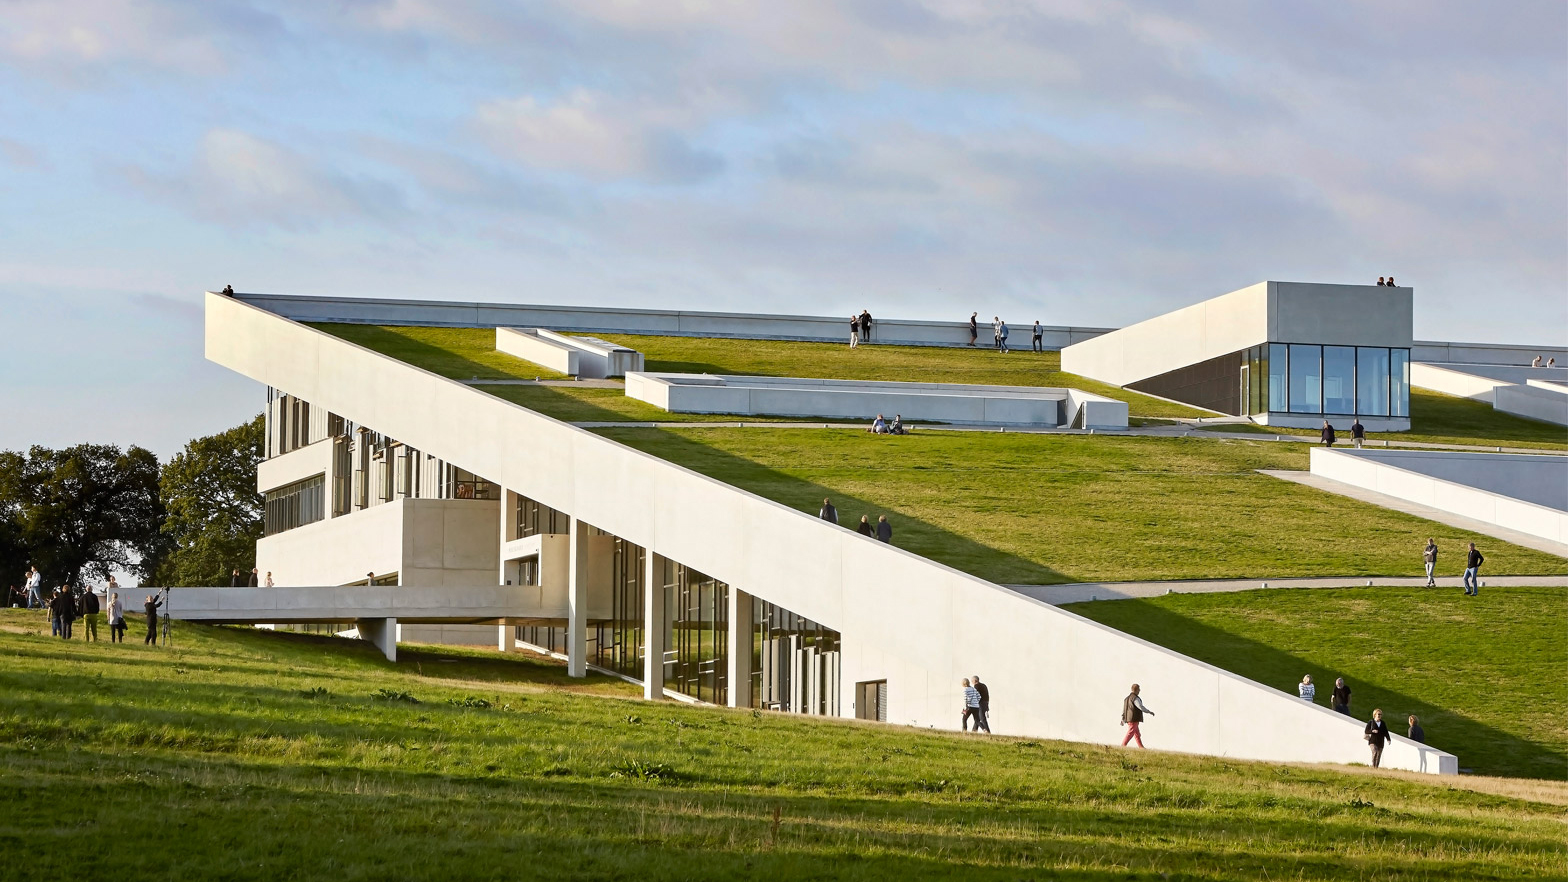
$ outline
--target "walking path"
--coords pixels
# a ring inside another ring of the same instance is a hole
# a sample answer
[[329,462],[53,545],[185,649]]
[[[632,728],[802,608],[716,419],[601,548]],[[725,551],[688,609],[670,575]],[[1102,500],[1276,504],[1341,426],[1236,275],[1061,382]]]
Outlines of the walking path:
[[1568,543],[1559,542],[1483,521],[1477,520],[1324,477],[1306,471],[1258,470],[1263,474],[1333,493],[1469,531],[1491,536],[1498,539],[1568,559]]
[[[1425,584],[1425,577],[1331,577],[1313,578],[1206,580],[1144,582],[1076,583],[1053,585],[1006,585],[1010,590],[1053,605],[1059,605],[1089,601],[1156,597],[1173,593],[1221,593],[1259,590],[1364,587],[1419,587]],[[1483,595],[1486,587],[1568,587],[1568,574],[1560,576],[1513,576],[1483,577],[1482,582]],[[1462,589],[1461,576],[1437,578],[1438,590]]]
[[[911,424],[911,430],[917,433],[934,432],[961,432],[1083,435],[1141,437],[1186,437],[1311,444],[1319,443],[1317,438],[1308,436],[1212,431],[1186,422],[1174,425],[1141,426],[1125,429],[1083,429],[1056,427],[1026,427],[964,426],[945,424]],[[845,422],[784,420],[766,421],[704,421],[579,421],[571,423],[581,428],[766,428],[867,429],[868,421]],[[1369,447],[1460,450],[1557,455],[1568,455],[1568,450],[1545,448],[1517,448],[1486,445],[1462,445],[1381,440],[1367,442]],[[578,383],[567,381],[544,381],[538,384],[526,380],[526,385],[583,385],[607,381],[585,381]],[[514,381],[493,381],[499,383]]]

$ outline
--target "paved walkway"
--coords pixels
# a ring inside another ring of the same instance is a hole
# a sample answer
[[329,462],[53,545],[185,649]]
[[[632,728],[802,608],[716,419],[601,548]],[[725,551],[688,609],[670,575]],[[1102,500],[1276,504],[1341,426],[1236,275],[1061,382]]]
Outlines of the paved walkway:
[[1478,533],[1568,559],[1568,543],[1559,542],[1442,510],[1320,476],[1306,471],[1260,470],[1262,474],[1297,483],[1469,531]]
[[[1004,585],[1017,593],[1055,605],[1092,601],[1155,597],[1173,593],[1219,593],[1275,589],[1366,587],[1369,583],[1375,587],[1419,587],[1425,584],[1425,577],[1332,577],[1328,578],[1302,578],[1230,580],[1209,580],[1107,583],[1075,583],[1056,585]],[[1568,587],[1568,574],[1560,576],[1504,576],[1482,578],[1482,593],[1488,587]],[[1461,577],[1437,578],[1439,590],[1458,590],[1462,588]]]

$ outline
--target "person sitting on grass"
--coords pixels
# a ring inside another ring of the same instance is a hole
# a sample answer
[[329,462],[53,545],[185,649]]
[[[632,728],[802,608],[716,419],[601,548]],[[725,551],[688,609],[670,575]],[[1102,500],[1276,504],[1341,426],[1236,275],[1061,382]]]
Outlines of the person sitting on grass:
[[889,434],[890,430],[883,414],[878,414],[868,431],[875,434]]
[[909,430],[902,423],[901,415],[896,414],[889,430],[890,434],[897,435],[905,435],[909,434]]

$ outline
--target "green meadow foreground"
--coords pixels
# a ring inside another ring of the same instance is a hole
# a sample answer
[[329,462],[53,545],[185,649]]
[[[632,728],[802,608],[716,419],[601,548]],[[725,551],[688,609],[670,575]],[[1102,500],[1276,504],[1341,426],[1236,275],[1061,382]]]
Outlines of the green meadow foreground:
[[1366,720],[1374,708],[1383,708],[1390,730],[1404,735],[1408,715],[1420,717],[1429,744],[1460,756],[1460,767],[1481,774],[1568,780],[1568,594],[1568,588],[1487,588],[1472,599],[1457,589],[1367,588],[1256,591],[1224,594],[1177,594],[1148,599],[1071,604],[1068,610],[1293,694],[1303,675],[1311,674],[1317,686],[1316,703],[1327,707],[1334,678],[1343,675],[1352,689],[1352,713]]
[[893,544],[986,579],[1005,584],[1302,576],[1419,575],[1424,541],[1434,536],[1447,555],[1439,560],[1444,575],[1460,574],[1459,550],[1472,540],[1486,550],[1488,574],[1565,574],[1568,560],[1257,473],[1258,469],[1307,469],[1305,445],[1231,440],[929,431],[901,437],[822,429],[615,428],[597,430],[603,435],[813,515],[830,496],[845,524],[886,513],[894,526]]
[[1486,779],[1455,783],[1405,774],[1237,762],[1030,740],[965,736],[883,726],[624,700],[633,687],[603,677],[568,683],[555,663],[475,652],[406,648],[399,664],[388,664],[368,645],[330,638],[177,625],[175,649],[49,639],[37,612],[0,612],[0,837],[7,857],[0,878],[451,879],[933,878],[1236,879],[1518,879],[1560,875],[1568,857],[1562,815],[1568,787]]

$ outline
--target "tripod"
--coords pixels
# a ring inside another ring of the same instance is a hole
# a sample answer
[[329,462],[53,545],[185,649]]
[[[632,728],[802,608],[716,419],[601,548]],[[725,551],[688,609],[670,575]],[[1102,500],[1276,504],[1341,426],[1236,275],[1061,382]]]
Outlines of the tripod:
[[169,589],[165,587],[162,591],[162,606],[164,610],[164,615],[161,622],[162,638],[164,644],[167,649],[170,641],[172,612],[169,605]]

